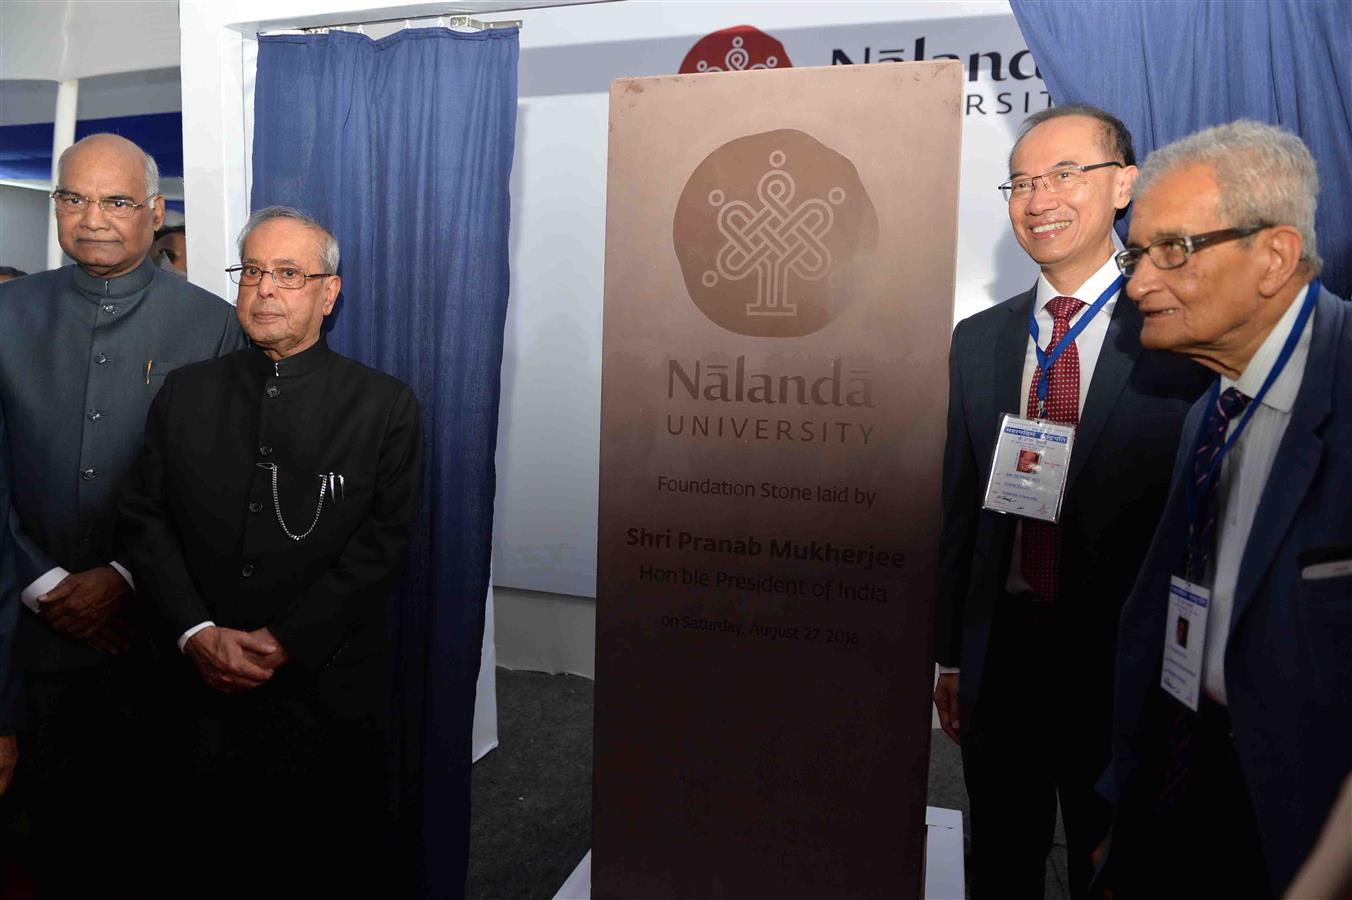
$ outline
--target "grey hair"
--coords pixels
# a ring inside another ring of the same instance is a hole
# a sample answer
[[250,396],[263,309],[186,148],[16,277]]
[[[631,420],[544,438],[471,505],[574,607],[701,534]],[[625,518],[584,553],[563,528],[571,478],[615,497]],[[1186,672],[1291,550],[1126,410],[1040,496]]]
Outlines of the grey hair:
[[339,242],[329,229],[312,217],[292,207],[273,205],[253,212],[240,233],[237,242],[238,253],[242,259],[246,241],[252,231],[267,221],[282,219],[292,220],[320,232],[321,236],[319,247],[321,261],[327,273],[337,274],[340,258]]
[[1197,132],[1150,153],[1141,169],[1134,190],[1138,197],[1175,168],[1197,164],[1210,166],[1218,185],[1220,211],[1230,227],[1244,227],[1257,224],[1288,225],[1297,229],[1303,241],[1302,261],[1313,277],[1321,271],[1323,262],[1318,253],[1315,226],[1319,182],[1315,160],[1301,138],[1282,128],[1247,119],[1241,119]]
[[[152,198],[159,195],[160,181],[158,165],[152,156],[133,142],[123,138],[141,153],[143,161],[146,191],[146,197],[140,200]],[[58,159],[58,181],[64,171],[68,157],[85,143],[96,139],[122,136],[109,133],[96,133],[83,138],[64,150]]]

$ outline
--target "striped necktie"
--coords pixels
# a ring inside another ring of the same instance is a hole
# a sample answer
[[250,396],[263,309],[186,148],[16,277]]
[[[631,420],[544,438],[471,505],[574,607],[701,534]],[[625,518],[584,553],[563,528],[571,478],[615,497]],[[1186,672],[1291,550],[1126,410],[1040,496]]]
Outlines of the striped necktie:
[[1211,413],[1206,431],[1195,452],[1192,468],[1192,474],[1198,498],[1199,521],[1194,545],[1196,552],[1191,577],[1203,579],[1214,544],[1217,515],[1216,493],[1219,482],[1219,472],[1208,478],[1215,459],[1225,442],[1229,424],[1245,410],[1251,398],[1232,387],[1220,394]]

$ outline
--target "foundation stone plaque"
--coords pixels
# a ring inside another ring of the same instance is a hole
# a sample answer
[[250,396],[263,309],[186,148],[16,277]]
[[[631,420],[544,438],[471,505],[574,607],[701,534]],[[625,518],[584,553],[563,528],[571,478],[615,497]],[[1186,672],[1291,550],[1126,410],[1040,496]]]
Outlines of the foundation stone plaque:
[[932,671],[931,631],[954,281],[963,69],[949,62],[732,72],[621,80],[611,90],[604,324],[596,691],[593,897],[606,899],[919,897],[922,884]]

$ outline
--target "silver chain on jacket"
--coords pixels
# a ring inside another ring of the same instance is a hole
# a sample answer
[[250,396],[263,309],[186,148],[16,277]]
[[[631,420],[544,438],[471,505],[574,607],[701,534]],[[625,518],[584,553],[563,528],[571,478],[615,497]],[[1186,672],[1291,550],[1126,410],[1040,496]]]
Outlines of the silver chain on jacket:
[[257,465],[271,470],[271,486],[274,509],[277,520],[284,534],[292,540],[298,542],[308,537],[314,530],[319,520],[324,504],[324,490],[326,478],[322,474],[318,476],[318,499],[314,516],[310,526],[304,533],[298,534],[293,533],[287,526],[284,520],[280,504],[278,484],[278,466],[273,463],[258,463]]

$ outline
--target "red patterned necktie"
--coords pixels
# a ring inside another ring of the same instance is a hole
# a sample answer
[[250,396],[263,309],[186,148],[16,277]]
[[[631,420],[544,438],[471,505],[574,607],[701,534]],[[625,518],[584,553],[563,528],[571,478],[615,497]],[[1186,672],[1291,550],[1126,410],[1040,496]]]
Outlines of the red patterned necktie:
[[[1055,601],[1059,577],[1060,547],[1058,526],[1049,522],[1027,519],[1023,523],[1021,563],[1023,575],[1033,593],[1046,602]],[[1072,342],[1051,366],[1044,412],[1041,418],[1062,424],[1079,425],[1080,362],[1077,344]],[[1085,305],[1074,297],[1056,296],[1046,305],[1053,318],[1054,327],[1047,349],[1049,353],[1069,331],[1071,317]],[[1027,417],[1038,417],[1037,385],[1043,373],[1040,364],[1035,370],[1027,402]]]

